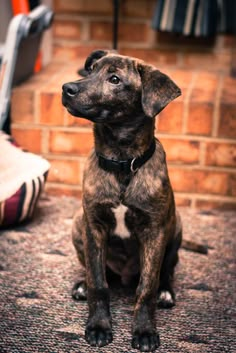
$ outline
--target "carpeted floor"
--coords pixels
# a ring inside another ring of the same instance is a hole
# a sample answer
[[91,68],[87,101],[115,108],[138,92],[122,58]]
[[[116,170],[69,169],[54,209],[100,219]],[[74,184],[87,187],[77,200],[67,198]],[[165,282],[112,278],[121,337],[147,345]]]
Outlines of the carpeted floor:
[[[79,203],[75,198],[48,198],[44,197],[40,202],[36,216],[32,222],[14,229],[1,231],[0,244],[0,353],[25,353],[30,352],[57,353],[91,352],[108,353],[131,353],[138,352],[130,348],[131,339],[130,330],[131,325],[134,290],[122,288],[117,282],[111,285],[111,310],[113,317],[113,343],[101,349],[89,347],[84,339],[84,330],[87,314],[87,302],[78,303],[72,300],[70,292],[76,277],[78,266],[70,235],[72,216]],[[184,352],[193,353],[236,352],[236,270],[235,266],[236,242],[236,214],[232,212],[202,212],[184,208],[179,210],[182,215],[186,239],[195,239],[209,246],[208,256],[194,253],[181,249],[180,260],[176,273],[177,306],[171,310],[157,310],[157,320],[161,341],[160,353]]]

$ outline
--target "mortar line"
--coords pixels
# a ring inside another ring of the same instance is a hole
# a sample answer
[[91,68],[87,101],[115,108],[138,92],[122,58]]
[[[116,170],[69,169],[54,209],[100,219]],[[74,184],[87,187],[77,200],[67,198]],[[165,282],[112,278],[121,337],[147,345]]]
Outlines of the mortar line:
[[215,98],[216,102],[214,108],[213,116],[212,131],[212,135],[213,137],[217,137],[218,133],[220,118],[220,98],[222,93],[224,80],[225,75],[222,73],[221,72],[220,76]]
[[206,158],[206,143],[205,141],[201,141],[200,143],[199,152],[199,165],[201,166],[205,166]]
[[61,189],[65,187],[68,188],[77,190],[81,190],[81,185],[75,184],[64,183],[63,181],[63,183],[55,182],[47,181],[47,185],[50,186],[57,187],[61,188]]
[[41,150],[44,155],[44,156],[48,153],[49,149],[49,130],[44,128],[41,130],[42,132],[41,149]]
[[[162,133],[157,130],[157,133],[154,135],[159,139],[170,139],[174,140],[179,139],[186,141],[207,142],[222,143],[226,143],[236,145],[236,139],[226,138],[222,138],[209,136],[195,135],[174,134]],[[43,128],[48,129],[52,131],[58,132],[83,133],[88,133],[93,132],[93,128],[91,124],[91,126],[85,126],[81,127],[75,126],[56,126],[52,125],[40,124],[36,125],[32,123],[27,123],[27,128],[25,124],[19,123],[13,123],[12,126],[19,129],[41,129]]]

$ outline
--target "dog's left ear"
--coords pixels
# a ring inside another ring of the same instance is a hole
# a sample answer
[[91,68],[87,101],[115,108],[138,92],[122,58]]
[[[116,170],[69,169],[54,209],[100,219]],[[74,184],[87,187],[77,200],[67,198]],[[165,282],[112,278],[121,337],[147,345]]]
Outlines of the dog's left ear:
[[150,117],[154,117],[164,109],[170,102],[176,98],[181,95],[181,91],[179,87],[166,75],[161,72],[154,67],[142,64],[137,67],[141,77],[142,87],[142,106],[144,111],[146,115]]
[[104,56],[106,56],[108,53],[108,51],[102,50],[94,50],[87,58],[85,62],[84,69],[89,72],[91,69],[91,68],[94,63],[95,62]]
[[79,74],[84,77],[88,76],[91,71],[91,68],[94,63],[95,62],[99,59],[103,57],[104,56],[105,56],[110,52],[103,50],[94,50],[87,58],[84,65],[84,68],[83,68],[79,70],[78,71]]

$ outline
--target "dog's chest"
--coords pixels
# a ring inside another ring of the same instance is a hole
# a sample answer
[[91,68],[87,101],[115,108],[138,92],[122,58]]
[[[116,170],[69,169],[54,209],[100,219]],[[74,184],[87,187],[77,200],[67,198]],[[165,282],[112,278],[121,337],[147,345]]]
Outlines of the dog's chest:
[[118,236],[123,239],[129,238],[130,236],[130,232],[126,224],[126,217],[128,210],[129,209],[125,206],[121,204],[118,207],[114,208],[112,208],[112,211],[115,218],[116,223],[114,231],[114,234]]

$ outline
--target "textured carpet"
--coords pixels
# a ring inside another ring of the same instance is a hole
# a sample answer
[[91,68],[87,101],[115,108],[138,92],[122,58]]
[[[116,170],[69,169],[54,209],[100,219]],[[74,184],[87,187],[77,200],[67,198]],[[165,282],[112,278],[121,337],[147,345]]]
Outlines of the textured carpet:
[[[87,352],[113,353],[138,352],[130,347],[131,336],[130,332],[134,299],[134,290],[121,287],[118,282],[111,285],[111,309],[113,320],[113,343],[101,349],[88,346],[84,339],[84,330],[87,314],[87,302],[78,303],[72,300],[70,293],[78,268],[76,256],[71,241],[70,232],[73,214],[79,204],[78,200],[71,198],[45,198],[40,201],[36,216],[32,222],[14,229],[1,231],[0,244],[0,353],[17,353],[38,352],[51,353],[58,352],[62,353]],[[177,297],[177,306],[170,310],[157,310],[156,316],[161,342],[160,353],[184,352],[193,353],[235,352],[236,344],[236,278],[235,265],[236,243],[235,233],[236,229],[236,214],[232,212],[203,212],[184,208],[180,210],[183,219],[185,239],[195,239],[209,247],[208,256],[194,253],[181,249],[179,264],[177,268],[175,285]]]

